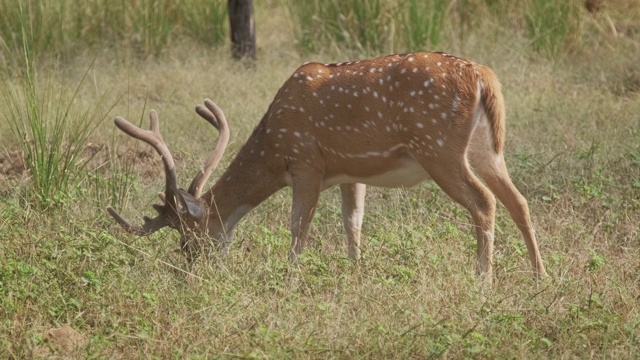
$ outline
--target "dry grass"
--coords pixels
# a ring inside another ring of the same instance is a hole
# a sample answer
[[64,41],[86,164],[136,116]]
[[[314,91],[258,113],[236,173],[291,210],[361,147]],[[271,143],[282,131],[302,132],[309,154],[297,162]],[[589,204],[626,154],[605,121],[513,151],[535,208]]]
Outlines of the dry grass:
[[[515,182],[529,201],[544,260],[551,276],[537,285],[532,279],[524,244],[504,209],[499,210],[496,230],[495,287],[486,292],[474,277],[475,247],[468,215],[431,183],[407,190],[371,189],[367,197],[362,262],[347,260],[336,189],[324,193],[312,229],[313,239],[299,266],[287,263],[290,191],[284,189],[243,219],[228,258],[198,263],[192,271],[204,280],[190,279],[173,267],[186,268],[174,232],[164,231],[142,239],[124,234],[104,211],[109,170],[81,182],[69,206],[41,212],[30,206],[28,176],[0,175],[0,357],[7,358],[66,356],[85,358],[464,358],[639,358],[640,349],[640,93],[629,85],[638,73],[639,38],[607,38],[607,44],[559,63],[533,58],[515,34],[496,34],[502,40],[489,44],[476,40],[452,44],[452,51],[491,65],[502,80],[508,107],[507,161]],[[214,134],[192,109],[203,97],[210,97],[224,109],[233,132],[223,169],[263,114],[279,86],[305,58],[298,57],[280,11],[258,7],[259,62],[253,71],[231,61],[227,50],[208,50],[189,43],[172,46],[160,60],[141,60],[121,54],[99,54],[90,79],[78,97],[79,105],[93,104],[105,91],[116,105],[112,113],[146,124],[149,107],[159,110],[162,132],[177,159],[180,183],[187,184],[213,144]],[[150,212],[162,179],[137,176],[160,164],[152,161],[122,171],[134,179],[127,197],[118,202],[124,216],[134,219]],[[91,55],[44,71],[42,76],[64,75],[68,83],[76,83],[93,59]],[[91,142],[122,150],[136,147],[107,121]],[[9,151],[20,141],[11,137],[0,123],[0,141]],[[329,62],[338,56],[329,52],[312,57]]]

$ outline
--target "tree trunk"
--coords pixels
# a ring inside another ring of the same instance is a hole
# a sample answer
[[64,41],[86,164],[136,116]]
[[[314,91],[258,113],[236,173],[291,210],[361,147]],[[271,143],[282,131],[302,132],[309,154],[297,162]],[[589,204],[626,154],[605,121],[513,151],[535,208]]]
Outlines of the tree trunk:
[[232,47],[232,54],[235,59],[241,59],[246,57],[252,60],[256,60],[256,48],[253,5],[253,0],[228,0],[228,10],[230,23],[230,27]]

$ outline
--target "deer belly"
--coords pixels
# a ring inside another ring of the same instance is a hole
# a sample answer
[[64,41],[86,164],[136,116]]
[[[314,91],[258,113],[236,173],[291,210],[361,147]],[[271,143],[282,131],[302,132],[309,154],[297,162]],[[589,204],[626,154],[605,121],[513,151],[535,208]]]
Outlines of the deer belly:
[[411,187],[423,182],[431,179],[427,172],[423,168],[412,156],[407,155],[384,164],[384,170],[374,164],[369,165],[365,162],[356,164],[344,173],[334,174],[329,173],[325,179],[323,184],[325,188],[344,183],[363,183],[371,186],[384,187]]

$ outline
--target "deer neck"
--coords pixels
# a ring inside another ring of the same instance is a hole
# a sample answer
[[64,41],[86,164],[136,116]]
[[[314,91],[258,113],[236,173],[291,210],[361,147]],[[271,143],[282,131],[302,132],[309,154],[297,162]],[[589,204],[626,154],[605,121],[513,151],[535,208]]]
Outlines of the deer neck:
[[209,224],[217,224],[222,225],[223,231],[228,234],[235,228],[236,223],[244,217],[247,213],[260,204],[277,191],[286,186],[283,169],[266,156],[264,129],[260,124],[256,129],[229,166],[210,190],[202,196],[202,200],[209,208]]

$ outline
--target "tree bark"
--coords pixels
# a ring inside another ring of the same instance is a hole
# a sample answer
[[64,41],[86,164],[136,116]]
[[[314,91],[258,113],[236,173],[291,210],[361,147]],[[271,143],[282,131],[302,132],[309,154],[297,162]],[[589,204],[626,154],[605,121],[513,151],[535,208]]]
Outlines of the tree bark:
[[247,58],[252,60],[256,60],[256,47],[255,34],[254,17],[253,0],[228,0],[228,11],[229,15],[232,49],[232,54],[235,59]]

